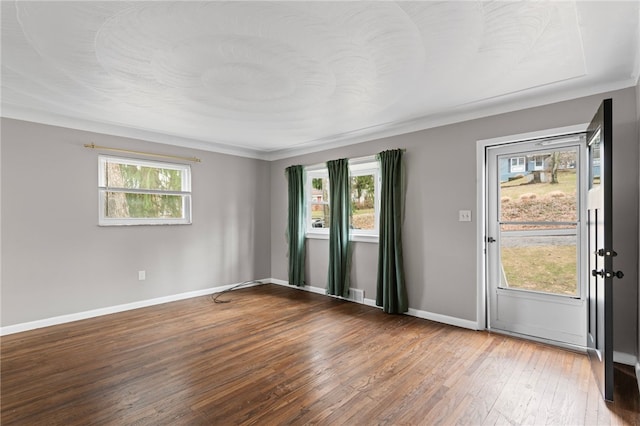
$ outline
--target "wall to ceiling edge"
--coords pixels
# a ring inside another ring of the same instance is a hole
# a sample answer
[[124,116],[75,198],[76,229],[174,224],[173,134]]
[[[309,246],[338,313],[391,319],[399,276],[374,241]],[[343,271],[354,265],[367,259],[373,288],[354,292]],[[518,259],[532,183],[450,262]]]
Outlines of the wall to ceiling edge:
[[[585,123],[589,121],[604,98],[612,97],[614,113],[614,237],[617,252],[616,267],[625,271],[625,278],[616,283],[614,298],[614,350],[634,360],[637,352],[638,321],[638,240],[633,236],[638,235],[638,156],[636,102],[635,88],[631,88],[454,124],[271,162],[271,274],[275,279],[287,280],[287,246],[285,238],[287,195],[284,167],[294,164],[311,165],[338,158],[352,158],[371,155],[386,149],[405,148],[407,176],[406,213],[403,231],[405,267],[410,308],[424,312],[429,316],[456,319],[472,323],[478,321],[476,254],[481,245],[476,236],[475,210],[472,222],[458,222],[458,210],[474,210],[476,202],[476,141]],[[351,278],[352,287],[364,290],[366,299],[375,299],[377,256],[377,243],[354,242]],[[328,241],[307,239],[306,285],[325,288],[328,262]]]

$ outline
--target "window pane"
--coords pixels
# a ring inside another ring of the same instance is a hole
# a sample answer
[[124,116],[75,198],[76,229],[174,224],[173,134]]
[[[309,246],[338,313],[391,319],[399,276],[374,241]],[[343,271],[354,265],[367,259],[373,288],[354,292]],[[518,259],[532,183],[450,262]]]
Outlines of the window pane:
[[368,230],[373,230],[376,228],[375,219],[375,177],[372,173],[368,175],[356,176],[351,177],[351,198],[352,210],[351,225],[353,229]]
[[[378,163],[372,160],[350,162],[349,168],[350,176],[349,180],[350,188],[350,204],[351,214],[349,218],[350,233],[359,237],[360,235],[373,236],[377,233],[378,225],[376,202],[376,196],[378,183]],[[330,199],[330,183],[327,169],[313,169],[306,173],[307,225],[307,232],[314,234],[327,234],[330,227],[330,213],[329,209]]]
[[317,204],[311,203],[311,228],[329,228],[330,222],[329,204]]
[[500,286],[502,288],[519,289],[566,295],[577,296],[578,292],[577,283],[577,252],[576,235],[562,235],[538,234],[524,235],[519,232],[501,232],[500,244],[502,271]]
[[313,177],[311,183],[312,184],[311,191],[310,209],[311,225],[312,228],[329,228],[329,179],[326,177]]
[[177,191],[183,190],[183,174],[182,170],[166,168],[108,162],[106,169],[106,186],[112,188],[135,189],[149,189],[154,190]]
[[600,131],[599,129],[589,142],[589,172],[590,188],[597,188],[600,184],[601,153],[600,140]]
[[328,203],[329,199],[329,181],[328,177],[317,177],[312,179],[311,202],[322,203]]
[[175,218],[179,219],[184,217],[183,196],[177,195],[149,194],[114,192],[105,192],[106,200],[104,204],[105,208],[105,217],[110,219],[127,218],[146,218],[157,219],[168,218],[170,219]]
[[576,222],[578,217],[577,204],[577,179],[576,168],[577,154],[576,150],[557,150],[544,153],[537,153],[526,156],[523,166],[523,172],[515,173],[509,172],[509,167],[514,158],[504,157],[499,159],[500,179],[500,222]]
[[109,226],[158,224],[191,224],[191,184],[190,167],[186,165],[128,158],[103,156],[99,155],[99,162],[98,190],[100,199],[99,226]]
[[515,173],[524,172],[525,170],[525,166],[524,157],[515,157],[509,159],[510,163],[510,172]]

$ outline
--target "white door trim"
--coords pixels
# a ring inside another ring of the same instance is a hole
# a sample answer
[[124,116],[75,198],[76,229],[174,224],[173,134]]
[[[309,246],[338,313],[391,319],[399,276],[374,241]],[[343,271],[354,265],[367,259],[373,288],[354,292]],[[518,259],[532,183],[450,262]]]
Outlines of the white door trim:
[[538,131],[511,135],[476,141],[476,192],[477,196],[476,205],[476,246],[477,260],[476,265],[477,275],[477,312],[476,319],[478,330],[487,330],[486,253],[486,243],[485,239],[487,223],[485,207],[486,191],[486,148],[511,143],[581,132],[586,132],[588,122],[575,125]]

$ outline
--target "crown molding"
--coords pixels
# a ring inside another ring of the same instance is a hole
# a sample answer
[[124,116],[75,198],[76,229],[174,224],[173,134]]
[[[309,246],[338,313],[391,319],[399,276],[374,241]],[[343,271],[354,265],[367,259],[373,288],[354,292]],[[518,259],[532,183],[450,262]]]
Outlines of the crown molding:
[[550,86],[544,86],[534,91],[541,94],[536,95],[533,90],[529,90],[510,94],[469,104],[438,113],[399,122],[392,122],[353,131],[300,144],[292,148],[267,152],[266,160],[274,161],[370,141],[458,123],[542,106],[624,89],[638,85],[635,77],[619,81],[559,92],[554,91]]
[[188,138],[183,136],[167,134],[139,128],[130,127],[108,122],[100,122],[21,107],[3,102],[0,116],[7,118],[73,129],[152,142],[204,151],[249,158],[266,160],[266,152],[229,144]]
[[257,150],[226,143],[194,139],[176,135],[167,134],[105,122],[100,122],[29,109],[3,102],[0,116],[8,118],[110,135],[142,140],[210,152],[269,161],[274,161],[334,149],[365,142],[462,122],[551,104],[637,86],[639,74],[636,73],[625,80],[557,92],[550,86],[545,86],[464,105],[438,113],[398,122],[390,122],[351,131],[302,143],[290,148],[268,151]]

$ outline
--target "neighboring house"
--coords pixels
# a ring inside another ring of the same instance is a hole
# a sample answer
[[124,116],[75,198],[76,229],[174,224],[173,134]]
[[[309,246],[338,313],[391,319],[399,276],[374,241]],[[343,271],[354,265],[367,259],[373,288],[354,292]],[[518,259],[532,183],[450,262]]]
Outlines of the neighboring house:
[[[313,202],[321,203],[322,202],[326,200],[323,200],[323,190],[315,188],[311,190],[311,195]],[[319,206],[313,206],[313,210],[318,210],[322,207],[318,205]]]
[[[499,165],[500,181],[505,182],[520,177],[527,177],[529,181],[534,179],[535,174],[537,174],[540,182],[548,182],[551,178],[550,170],[551,168],[551,153],[541,153],[533,155],[525,155],[502,158]],[[568,163],[560,163],[558,169],[562,170],[575,168],[575,162]]]

